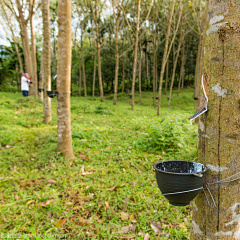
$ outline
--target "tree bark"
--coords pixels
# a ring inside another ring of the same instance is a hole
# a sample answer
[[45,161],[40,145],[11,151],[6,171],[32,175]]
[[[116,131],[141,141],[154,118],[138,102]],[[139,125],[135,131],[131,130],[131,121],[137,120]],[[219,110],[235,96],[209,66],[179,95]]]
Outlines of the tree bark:
[[81,96],[82,81],[82,77],[81,64],[81,59],[79,56],[78,60],[79,58],[79,96]]
[[22,43],[23,48],[24,60],[26,68],[26,72],[30,74],[28,75],[32,75],[31,57],[29,42],[28,32],[27,30],[27,26],[28,20],[25,20],[22,7],[20,3],[20,0],[16,0],[17,7],[19,15],[17,19],[19,23],[20,26]]
[[125,86],[125,69],[124,66],[125,68],[124,61],[124,53],[123,55],[124,51],[124,38],[122,38],[122,93],[123,93],[125,89],[124,90]]
[[[43,52],[41,56],[40,71],[39,86],[38,85],[39,89],[43,89]],[[39,101],[43,102],[43,94],[44,92],[42,91],[38,93],[38,97]]]
[[169,95],[167,107],[170,107],[170,104],[172,95],[172,91],[175,78],[175,75],[177,64],[180,51],[182,42],[182,31],[183,21],[181,21],[180,35],[179,40],[177,52],[176,57],[174,60],[175,60],[174,63],[173,69],[171,82],[169,91]]
[[100,47],[99,36],[98,28],[97,17],[97,12],[98,2],[99,1],[95,0],[95,11],[93,8],[92,4],[92,0],[90,0],[91,7],[94,20],[96,33],[96,44],[97,50],[98,66],[98,77],[99,81],[100,95],[101,102],[103,102],[104,93],[103,92],[103,84],[102,80],[101,65]]
[[169,58],[167,59],[166,68],[166,74],[165,87],[165,93],[167,93],[168,81],[169,67]]
[[142,61],[141,63],[142,59],[142,49],[141,40],[139,43],[139,54],[140,52],[139,56],[140,54],[139,59],[139,72],[138,76],[139,84],[139,102],[141,102],[142,84],[141,73],[142,75],[141,71],[142,73],[141,65],[142,67]]
[[139,29],[140,13],[140,8],[141,0],[138,0],[137,13],[137,17],[136,28],[135,37],[134,54],[134,62],[133,71],[132,88],[131,92],[132,96],[132,110],[134,110],[134,98],[135,86],[135,82],[137,66],[137,60],[138,44],[138,37]]
[[32,95],[37,99],[38,95],[38,86],[37,69],[36,51],[35,30],[34,32],[34,18],[33,20],[34,14],[33,10],[34,8],[34,4],[33,0],[30,0],[29,5],[30,24],[31,30],[31,41],[32,59],[31,57],[32,63],[32,87],[29,89],[32,91]]
[[[213,0],[209,1],[208,14],[208,28],[206,34],[204,60],[204,68],[209,79],[209,94],[208,111],[201,116],[199,124],[198,162],[205,164],[208,168],[205,180],[205,183],[213,183],[233,175],[240,172],[240,154],[239,147],[240,143],[239,126],[240,113],[239,108],[240,88],[239,81],[240,77],[239,66],[240,38],[239,30],[240,6],[238,1]],[[199,193],[193,206],[193,216],[190,240],[216,239],[233,240],[240,239],[240,225],[239,221],[240,217],[239,211],[240,203],[240,191],[239,180],[226,183],[214,184],[209,186],[212,196],[216,203],[216,207],[208,204],[203,192]]]
[[153,51],[154,55],[153,58],[153,105],[155,108],[155,102],[156,86],[156,75],[157,77],[156,70],[156,23],[155,25],[155,30],[153,30]]
[[184,36],[182,42],[183,40],[183,43],[181,53],[181,64],[180,73],[178,85],[178,91],[177,96],[179,96],[180,91],[181,81],[182,81],[184,77],[183,78],[184,68],[185,61],[184,56],[185,47],[184,40]]
[[[196,112],[200,111],[200,102],[201,84],[201,74],[203,71],[203,64],[202,64],[204,52],[204,47],[205,37],[207,18],[207,8],[205,8],[204,15],[201,19],[203,20],[200,22],[201,26],[201,36],[199,37],[199,41],[201,42],[200,46],[199,61],[198,67],[196,66],[197,71],[195,77],[196,77],[195,92],[195,110]],[[195,118],[195,123],[197,123],[199,122],[199,118]]]
[[114,6],[114,0],[112,0],[112,3],[114,15],[116,27],[115,38],[115,71],[114,88],[114,94],[113,105],[116,105],[117,103],[118,84],[118,80],[119,66],[119,60],[118,43],[119,26],[119,22],[120,10],[118,5],[117,8],[117,14],[115,13]]
[[157,115],[160,115],[161,97],[162,91],[162,86],[163,78],[166,62],[166,57],[167,55],[169,42],[169,38],[171,27],[172,18],[174,10],[175,4],[175,0],[173,0],[172,3],[171,9],[169,15],[169,20],[168,27],[166,35],[165,45],[163,58],[162,63],[160,77],[159,85],[158,100],[158,104]]
[[82,21],[81,28],[81,49],[82,65],[83,78],[84,92],[84,97],[87,97],[87,90],[86,81],[85,66],[84,55],[83,42],[82,37],[83,39],[83,23]]
[[63,153],[65,155],[70,158],[74,156],[72,146],[71,127],[70,104],[71,66],[71,1],[59,0],[58,5],[58,27],[59,31],[58,38],[58,62],[57,72],[58,76],[57,81],[57,88],[58,92],[57,101],[57,109],[58,135],[58,147]]
[[[202,34],[203,28],[201,18],[202,20],[202,13],[201,15],[202,7],[202,0],[199,0],[199,5],[198,22],[198,49],[196,59],[195,75],[194,86],[194,98],[198,98],[200,93],[201,85],[201,76],[199,79],[199,75],[201,75],[200,70],[200,64],[202,40]],[[195,111],[197,112],[200,110],[199,107],[198,101],[195,101]],[[194,121],[198,121],[198,117],[197,119]]]
[[43,66],[42,79],[44,92],[43,97],[44,97],[43,102],[43,115],[44,121],[45,123],[49,123],[52,119],[51,114],[51,99],[47,96],[47,92],[45,91],[50,91],[51,89],[51,76],[50,69],[51,65],[50,61],[50,23],[49,4],[49,0],[43,0],[42,2],[42,6],[43,26],[43,49],[42,53],[43,57]]
[[93,86],[92,93],[92,97],[95,97],[95,92],[96,78],[96,54],[94,50],[94,62],[93,77]]

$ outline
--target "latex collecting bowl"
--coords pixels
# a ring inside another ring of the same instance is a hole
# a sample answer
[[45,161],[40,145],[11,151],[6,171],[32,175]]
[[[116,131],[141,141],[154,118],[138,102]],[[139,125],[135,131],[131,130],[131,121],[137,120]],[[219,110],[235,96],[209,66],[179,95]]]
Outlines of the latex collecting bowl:
[[55,90],[51,90],[53,91],[47,91],[47,93],[48,97],[53,98],[58,95],[58,92]]
[[154,164],[153,166],[155,170],[158,186],[163,195],[169,200],[169,203],[175,206],[184,206],[189,205],[190,201],[194,199],[202,188],[204,181],[207,168],[204,164],[188,161],[184,161],[178,160],[176,161],[165,161]]

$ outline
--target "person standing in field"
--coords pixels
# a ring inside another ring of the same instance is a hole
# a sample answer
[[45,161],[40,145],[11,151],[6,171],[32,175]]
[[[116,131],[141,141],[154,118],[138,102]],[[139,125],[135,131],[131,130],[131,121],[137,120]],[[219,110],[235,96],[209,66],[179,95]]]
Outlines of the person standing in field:
[[31,83],[30,80],[32,78],[31,76],[30,78],[28,73],[24,73],[22,77],[21,78],[21,88],[22,94],[25,98],[26,97],[28,96],[29,88],[29,84]]

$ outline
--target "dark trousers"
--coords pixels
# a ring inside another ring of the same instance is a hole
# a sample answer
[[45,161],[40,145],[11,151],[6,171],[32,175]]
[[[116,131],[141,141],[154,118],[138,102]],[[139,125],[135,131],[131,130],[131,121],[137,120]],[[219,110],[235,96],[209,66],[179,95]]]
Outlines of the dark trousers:
[[22,91],[22,95],[25,97],[29,96],[28,95],[28,91]]

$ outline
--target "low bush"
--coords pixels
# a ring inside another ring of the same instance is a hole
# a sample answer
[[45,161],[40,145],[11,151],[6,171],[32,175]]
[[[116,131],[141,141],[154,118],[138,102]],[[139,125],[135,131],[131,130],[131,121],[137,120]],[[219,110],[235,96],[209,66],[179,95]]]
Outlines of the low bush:
[[163,119],[155,119],[155,121],[147,125],[146,132],[140,134],[138,139],[136,142],[136,147],[141,150],[145,152],[154,152],[159,151],[174,152],[176,153],[183,150],[183,148],[189,147],[188,143],[190,138],[198,136],[197,135],[193,128],[193,132],[190,136],[187,134],[190,126],[188,120],[183,120],[182,116],[180,120],[171,118]]

